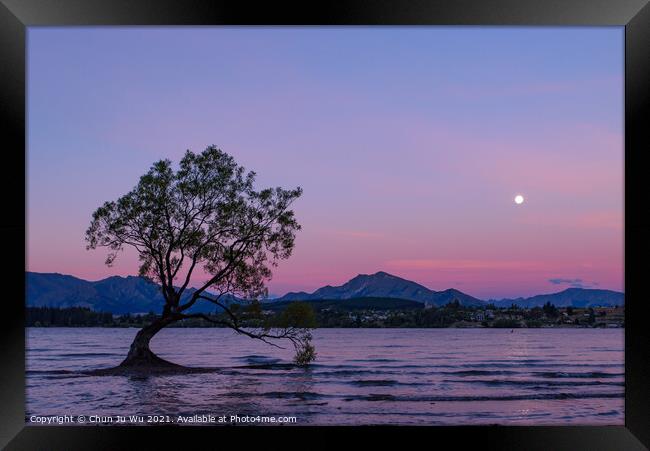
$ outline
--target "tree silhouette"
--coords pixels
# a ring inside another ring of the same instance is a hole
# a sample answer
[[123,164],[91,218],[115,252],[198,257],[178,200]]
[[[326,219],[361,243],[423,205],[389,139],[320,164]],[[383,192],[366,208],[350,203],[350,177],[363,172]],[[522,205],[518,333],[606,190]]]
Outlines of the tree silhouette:
[[550,318],[555,318],[559,316],[559,312],[555,306],[554,304],[550,303],[550,301],[547,301],[542,307],[545,314]]
[[[254,308],[266,293],[265,283],[272,275],[271,268],[291,255],[294,246],[295,232],[301,229],[289,207],[302,193],[301,188],[286,190],[279,187],[255,191],[255,172],[247,172],[229,155],[212,145],[199,154],[187,151],[181,160],[178,170],[174,171],[170,160],[161,160],[155,163],[132,190],[115,201],[106,202],[93,213],[91,223],[86,232],[87,249],[109,248],[106,264],[111,266],[120,251],[127,245],[137,250],[140,259],[139,275],[160,285],[164,301],[161,316],[138,332],[125,359],[120,366],[178,366],[157,356],[149,348],[150,339],[165,326],[187,318],[199,318],[228,327],[241,334],[273,344],[275,340],[286,339],[292,343],[297,353],[297,361],[305,364],[305,356],[314,356],[309,329],[288,324],[280,328],[266,326],[255,329],[245,328],[241,325],[241,309],[228,302],[234,296],[247,300]],[[226,314],[216,317],[188,311],[198,302],[209,302]],[[197,288],[189,287],[200,266],[208,278]]]

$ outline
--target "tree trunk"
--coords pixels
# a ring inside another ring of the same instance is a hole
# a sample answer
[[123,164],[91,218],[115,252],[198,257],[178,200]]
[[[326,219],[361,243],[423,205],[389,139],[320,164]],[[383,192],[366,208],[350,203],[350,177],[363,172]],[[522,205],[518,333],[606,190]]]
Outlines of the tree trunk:
[[179,319],[174,316],[163,316],[149,325],[142,328],[136,335],[130,347],[129,353],[125,359],[120,365],[120,367],[148,366],[151,367],[178,367],[181,366],[168,361],[159,357],[152,352],[149,347],[151,338],[162,329],[168,325]]

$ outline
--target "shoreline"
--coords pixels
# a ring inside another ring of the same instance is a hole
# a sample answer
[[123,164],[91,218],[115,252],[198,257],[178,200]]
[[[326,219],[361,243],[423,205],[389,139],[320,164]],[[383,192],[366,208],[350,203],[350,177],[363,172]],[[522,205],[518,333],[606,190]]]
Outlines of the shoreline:
[[[491,330],[540,329],[585,329],[589,330],[600,329],[606,329],[610,330],[625,329],[625,326],[608,327],[598,326],[598,327],[567,325],[546,326],[534,327],[487,327],[479,325],[477,326],[459,326],[437,327],[314,327],[309,329],[313,330],[324,329],[361,329],[365,330],[378,329],[404,330],[411,329],[427,330],[428,329],[474,329]],[[56,325],[42,326],[26,325],[24,329],[52,329],[61,328],[80,329],[84,328],[101,329],[134,329],[138,330],[143,327],[134,325],[128,326],[79,325]],[[164,329],[230,329],[227,327],[220,327],[208,325],[204,326],[178,326],[170,325]]]

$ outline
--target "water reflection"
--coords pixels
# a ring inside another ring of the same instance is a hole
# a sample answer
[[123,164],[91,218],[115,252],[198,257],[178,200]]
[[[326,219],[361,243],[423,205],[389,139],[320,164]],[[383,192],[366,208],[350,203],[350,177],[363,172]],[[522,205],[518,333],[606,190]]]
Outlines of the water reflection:
[[[192,415],[196,414],[296,416],[301,424],[623,424],[623,330],[559,329],[530,329],[513,332],[498,330],[409,329],[378,330],[374,329],[316,330],[314,336],[319,359],[307,369],[291,365],[292,350],[277,349],[222,329],[167,329],[154,339],[151,347],[164,358],[184,365],[217,367],[218,371],[197,374],[138,377],[109,376],[101,377],[80,375],[78,371],[115,365],[123,359],[136,329],[98,329],[36,328],[27,330],[27,413],[41,415]],[[219,347],[204,345],[211,342],[219,343]]]

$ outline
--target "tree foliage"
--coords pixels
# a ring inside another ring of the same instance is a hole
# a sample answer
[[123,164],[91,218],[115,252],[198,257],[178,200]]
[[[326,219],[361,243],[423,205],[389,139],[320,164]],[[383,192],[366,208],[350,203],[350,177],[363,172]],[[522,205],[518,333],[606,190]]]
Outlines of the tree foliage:
[[[238,165],[233,157],[212,145],[200,153],[186,152],[175,171],[170,160],[161,160],[155,163],[132,190],[115,201],[106,202],[94,212],[86,235],[87,249],[108,248],[106,264],[111,266],[120,252],[129,245],[137,250],[140,262],[139,275],[160,285],[165,301],[161,315],[166,322],[198,317],[211,321],[207,315],[187,312],[197,302],[210,302],[227,313],[224,324],[240,333],[265,341],[284,338],[291,340],[298,353],[308,341],[306,328],[284,327],[278,330],[251,331],[240,326],[240,314],[247,309],[236,310],[224,300],[232,296],[247,300],[253,305],[267,294],[265,283],[272,277],[272,268],[291,255],[295,242],[295,235],[300,227],[290,206],[302,193],[301,188],[285,189],[279,187],[256,190],[254,186],[256,174]],[[199,266],[207,277],[197,289],[188,289]]]
[[547,301],[543,306],[542,308],[545,315],[550,318],[555,318],[559,316],[559,312],[555,305]]

